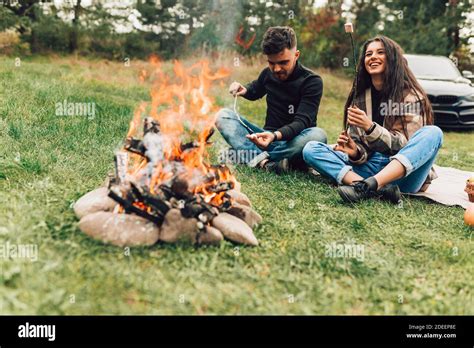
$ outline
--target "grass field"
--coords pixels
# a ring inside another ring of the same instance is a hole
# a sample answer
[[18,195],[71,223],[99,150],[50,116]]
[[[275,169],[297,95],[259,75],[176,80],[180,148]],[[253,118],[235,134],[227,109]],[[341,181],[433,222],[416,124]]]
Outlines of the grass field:
[[[238,247],[226,241],[219,247],[194,248],[185,246],[163,245],[132,249],[129,256],[120,248],[104,245],[89,238],[79,231],[71,204],[85,193],[101,185],[113,165],[113,154],[126,134],[133,110],[140,100],[148,100],[148,86],[140,84],[135,76],[146,63],[133,61],[130,67],[117,63],[59,58],[36,58],[25,60],[16,68],[14,58],[0,57],[0,244],[37,244],[38,261],[0,259],[0,314],[474,314],[473,295],[474,274],[472,230],[463,225],[463,210],[405,197],[401,208],[377,201],[368,201],[353,207],[342,204],[334,188],[323,180],[300,173],[277,176],[237,166],[234,171],[243,189],[265,220],[255,231],[260,247]],[[350,84],[348,79],[322,70],[325,88],[317,124],[327,130],[330,142],[334,142],[340,129],[343,103]],[[436,163],[472,171],[474,167],[474,133],[445,133],[445,141]],[[97,106],[95,118],[55,115],[55,104],[66,99],[70,102],[94,102]],[[363,258],[327,257],[325,248],[332,243],[354,245],[364,248]],[[241,113],[256,122],[263,123],[265,104],[264,100],[256,102],[239,101]],[[244,82],[256,77],[262,65],[239,66],[231,78]],[[224,85],[214,90],[219,106],[230,106],[232,102]],[[215,135],[216,150],[224,145],[221,136]]]

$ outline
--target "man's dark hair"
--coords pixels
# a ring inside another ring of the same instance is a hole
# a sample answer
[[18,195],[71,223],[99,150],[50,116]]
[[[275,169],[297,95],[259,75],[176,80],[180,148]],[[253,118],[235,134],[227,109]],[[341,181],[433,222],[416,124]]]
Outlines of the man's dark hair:
[[297,42],[296,37],[295,31],[291,27],[285,26],[269,27],[264,35],[262,43],[262,50],[265,55],[270,55],[279,53],[286,48],[291,49],[295,47]]

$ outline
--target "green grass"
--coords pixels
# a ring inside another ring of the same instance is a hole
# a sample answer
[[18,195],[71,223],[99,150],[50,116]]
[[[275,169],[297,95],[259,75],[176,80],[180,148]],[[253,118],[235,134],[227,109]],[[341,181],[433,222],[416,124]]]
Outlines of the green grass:
[[[71,205],[80,196],[102,184],[106,175],[113,167],[113,153],[125,136],[133,110],[140,100],[147,100],[148,86],[139,84],[135,78],[145,63],[133,62],[129,69],[117,63],[59,58],[54,59],[42,58],[23,61],[21,67],[14,67],[14,59],[2,57],[0,63],[0,243],[37,244],[39,249],[38,262],[0,259],[0,314],[473,314],[473,263],[472,230],[463,225],[463,212],[461,208],[441,206],[421,199],[405,198],[401,208],[377,201],[368,201],[353,207],[342,204],[334,188],[325,181],[300,173],[277,176],[239,167],[233,169],[243,189],[265,220],[255,231],[261,244],[257,248],[237,246],[227,242],[218,247],[193,247],[158,244],[152,247],[131,249],[129,257],[121,248],[100,244],[80,232]],[[325,87],[317,124],[327,130],[330,142],[334,142],[340,129],[344,98],[350,87],[349,80],[327,71],[321,71]],[[474,169],[473,133],[445,133],[445,143],[436,163],[468,170]],[[97,116],[91,120],[85,117],[55,116],[55,104],[64,100],[85,102],[94,101],[98,106]],[[365,259],[325,257],[326,246],[334,242],[363,245]],[[252,120],[262,123],[266,103],[239,101],[240,110]],[[231,78],[246,82],[256,76],[262,64],[238,67]],[[225,86],[214,91],[221,106],[231,106],[232,100],[226,96]],[[223,139],[216,135],[217,148],[224,146]]]

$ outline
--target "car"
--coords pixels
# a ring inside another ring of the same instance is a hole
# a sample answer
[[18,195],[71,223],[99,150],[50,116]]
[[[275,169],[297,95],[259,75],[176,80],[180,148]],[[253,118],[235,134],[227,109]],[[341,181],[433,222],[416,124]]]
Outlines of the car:
[[467,78],[472,76],[472,72],[464,70],[462,75],[452,60],[443,56],[409,54],[405,54],[409,66],[420,84],[430,99],[434,113],[434,121],[436,125],[443,129],[474,130],[474,84]]

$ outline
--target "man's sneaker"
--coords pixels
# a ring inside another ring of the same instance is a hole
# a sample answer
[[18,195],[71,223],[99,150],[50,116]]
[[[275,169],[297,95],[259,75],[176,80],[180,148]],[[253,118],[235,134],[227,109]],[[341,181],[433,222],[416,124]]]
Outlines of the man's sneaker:
[[312,167],[308,167],[308,173],[313,176],[316,177],[322,176],[321,175],[321,174],[313,168]]
[[256,156],[251,160],[247,163],[247,166],[254,168],[258,166],[262,161],[267,159],[269,157],[269,153],[266,151],[263,152]]
[[394,204],[399,204],[401,200],[401,193],[399,188],[397,185],[393,185],[389,184],[379,189],[377,193],[383,201],[384,200],[388,201]]
[[269,172],[273,172],[277,174],[281,174],[286,173],[289,171],[289,161],[286,157],[278,162],[271,161],[267,161],[262,165],[262,169]]
[[342,199],[346,202],[351,203],[355,203],[364,199],[370,198],[376,195],[377,186],[377,182],[372,176],[366,179],[361,181],[356,181],[351,185],[345,185],[339,186],[337,190]]

